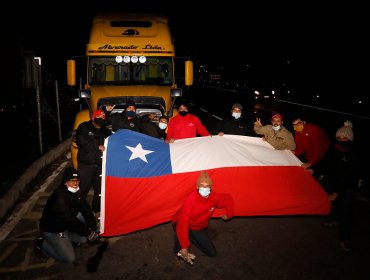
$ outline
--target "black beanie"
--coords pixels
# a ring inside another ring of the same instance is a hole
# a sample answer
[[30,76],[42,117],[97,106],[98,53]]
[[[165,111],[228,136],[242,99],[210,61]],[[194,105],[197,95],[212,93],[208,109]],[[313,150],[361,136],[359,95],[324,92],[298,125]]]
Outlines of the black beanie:
[[61,183],[65,183],[69,181],[70,180],[75,179],[79,179],[78,173],[73,167],[69,167],[64,171],[63,178],[63,182]]

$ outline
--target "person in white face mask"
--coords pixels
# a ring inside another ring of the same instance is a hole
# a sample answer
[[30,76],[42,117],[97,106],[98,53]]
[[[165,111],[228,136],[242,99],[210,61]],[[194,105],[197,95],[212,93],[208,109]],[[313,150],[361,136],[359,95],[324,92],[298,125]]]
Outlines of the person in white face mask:
[[169,120],[169,118],[168,117],[163,115],[163,116],[160,117],[159,120],[158,126],[160,130],[160,139],[165,140],[167,138],[167,134],[166,132]]
[[93,212],[86,200],[80,198],[79,184],[80,180],[77,172],[73,167],[68,167],[64,173],[61,185],[53,191],[47,202],[43,211],[39,226],[40,230],[40,236],[37,241],[36,249],[41,252],[44,256],[53,258],[61,263],[72,264],[75,260],[75,256],[74,245],[89,242],[95,245],[98,241],[97,222]]
[[184,198],[181,206],[174,216],[172,220],[173,227],[176,232],[176,237],[175,250],[178,256],[188,263],[193,264],[195,259],[195,255],[189,252],[191,242],[209,257],[213,257],[217,255],[216,249],[214,245],[207,235],[207,230],[210,219],[216,208],[225,208],[225,213],[222,217],[223,220],[228,220],[232,218],[234,214],[234,202],[232,197],[226,193],[217,193],[212,190],[212,180],[208,173],[203,171],[200,175],[197,181],[197,189]]
[[282,115],[278,114],[274,114],[271,119],[271,124],[263,126],[261,122],[260,118],[256,118],[256,122],[254,124],[254,129],[255,133],[259,135],[263,135],[262,139],[267,142],[277,150],[292,150],[292,151],[296,149],[296,145],[295,143],[293,134],[287,129],[283,125],[283,119]]
[[216,131],[219,136],[223,136],[225,134],[237,135],[252,136],[256,136],[251,125],[249,125],[247,121],[242,116],[242,105],[239,103],[235,103],[232,105],[231,112],[231,116],[220,121],[216,126]]
[[150,136],[163,140],[165,140],[167,136],[167,135],[166,131],[169,119],[168,117],[164,115],[160,116],[157,122],[155,120],[156,116],[155,112],[150,114],[146,115],[141,118],[142,123],[143,133]]

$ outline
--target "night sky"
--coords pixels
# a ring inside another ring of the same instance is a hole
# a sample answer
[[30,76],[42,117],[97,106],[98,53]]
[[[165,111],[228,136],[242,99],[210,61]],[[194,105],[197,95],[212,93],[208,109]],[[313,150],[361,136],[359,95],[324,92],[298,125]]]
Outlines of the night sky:
[[[175,40],[177,56],[191,56],[196,65],[207,63],[215,65],[251,65],[259,69],[260,73],[279,73],[281,68],[291,67],[290,75],[299,83],[319,88],[326,94],[334,95],[354,90],[363,92],[368,76],[362,69],[367,67],[369,60],[367,39],[369,19],[365,14],[366,8],[355,3],[343,5],[337,4],[316,4],[312,1],[293,4],[270,3],[262,1],[238,4],[242,1],[226,1],[220,6],[210,2],[193,4],[187,1],[180,2],[152,1],[119,2],[122,4],[92,4],[88,1],[82,1],[90,5],[81,8],[81,1],[65,1],[61,4],[51,2],[46,7],[34,3],[24,4],[12,10],[18,27],[9,28],[21,34],[25,48],[34,50],[36,55],[43,57],[44,62],[56,78],[65,73],[65,60],[72,55],[84,55],[92,17],[97,12],[150,12],[168,15]],[[78,7],[73,4],[78,3]]]

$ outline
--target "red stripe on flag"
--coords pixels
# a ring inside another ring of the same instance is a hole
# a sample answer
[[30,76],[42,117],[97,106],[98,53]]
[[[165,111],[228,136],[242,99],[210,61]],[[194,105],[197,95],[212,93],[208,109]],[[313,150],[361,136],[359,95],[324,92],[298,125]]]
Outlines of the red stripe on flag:
[[[213,181],[213,190],[220,193],[225,192],[230,193],[234,199],[235,207],[235,216],[265,216],[288,215],[325,215],[329,213],[330,205],[327,195],[317,181],[306,171],[302,167],[292,166],[280,166],[268,167],[264,166],[254,167],[248,167],[244,166],[213,169],[208,171]],[[103,236],[113,236],[125,234],[135,231],[145,229],[169,221],[181,205],[181,201],[187,194],[195,189],[199,171],[146,178],[115,178],[107,176],[105,180],[105,206],[102,211],[104,211],[104,229]],[[221,210],[217,210],[213,217],[219,217],[225,213]]]

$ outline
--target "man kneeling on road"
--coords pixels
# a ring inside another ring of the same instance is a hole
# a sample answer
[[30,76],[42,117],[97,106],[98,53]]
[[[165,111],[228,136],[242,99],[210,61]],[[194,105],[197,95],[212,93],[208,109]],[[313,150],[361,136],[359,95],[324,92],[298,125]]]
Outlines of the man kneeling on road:
[[62,263],[71,264],[75,261],[75,256],[74,245],[89,242],[94,244],[98,242],[97,223],[94,214],[86,200],[80,198],[79,185],[79,179],[77,171],[70,166],[64,172],[62,184],[58,188],[53,191],[44,208],[40,222],[41,240],[42,242],[37,249],[41,250],[44,255],[53,258]]
[[212,190],[212,180],[207,172],[201,172],[197,182],[197,189],[187,195],[183,200],[182,205],[173,217],[172,222],[177,235],[175,246],[176,253],[178,251],[176,255],[192,265],[195,258],[195,255],[189,252],[190,242],[191,242],[209,257],[215,257],[217,254],[216,249],[213,243],[207,235],[207,230],[210,219],[216,208],[225,208],[225,213],[222,217],[223,220],[228,220],[232,218],[234,214],[234,199],[227,193],[219,193]]

